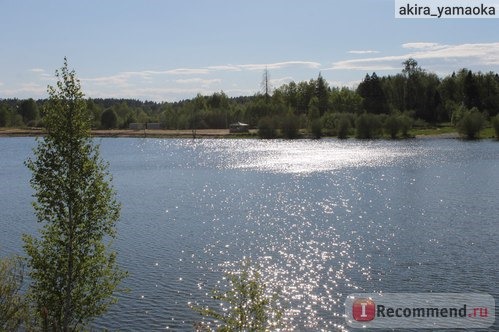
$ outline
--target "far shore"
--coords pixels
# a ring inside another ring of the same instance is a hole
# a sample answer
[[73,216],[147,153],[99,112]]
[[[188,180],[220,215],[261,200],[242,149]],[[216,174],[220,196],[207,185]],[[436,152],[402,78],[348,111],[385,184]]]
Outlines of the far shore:
[[[99,130],[92,130],[92,136],[97,137],[146,137],[169,138],[193,138],[193,130],[155,130],[151,129],[141,130],[121,129]],[[257,130],[253,129],[248,133],[230,133],[228,129],[198,129],[195,133],[195,138],[257,138]],[[42,128],[0,128],[0,137],[22,137],[43,136],[46,131]],[[413,137],[418,138],[443,138],[452,139],[459,138],[458,133],[454,132],[438,133],[434,133],[422,134],[418,134]]]
[[[193,138],[194,134],[192,130],[156,130],[150,129],[142,130],[120,129],[111,129],[109,130],[91,130],[92,136],[99,137],[154,137],[177,138]],[[230,133],[228,129],[199,129],[195,131],[195,138],[216,138],[239,137],[253,137],[257,132],[256,130],[252,130],[248,133]],[[44,136],[45,132],[44,128],[0,128],[0,137]]]

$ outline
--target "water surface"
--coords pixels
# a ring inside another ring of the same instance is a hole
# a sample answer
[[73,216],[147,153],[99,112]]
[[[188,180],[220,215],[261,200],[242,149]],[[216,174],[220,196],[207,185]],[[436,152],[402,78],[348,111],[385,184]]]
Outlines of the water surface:
[[[115,247],[119,254],[119,263],[131,274],[123,285],[131,289],[106,316],[95,321],[94,329],[129,330],[192,330],[193,323],[203,319],[188,308],[188,303],[211,303],[209,293],[223,277],[225,271],[237,269],[241,260],[248,259],[259,265],[266,283],[272,289],[280,289],[287,327],[296,331],[347,330],[342,316],[345,296],[354,292],[486,292],[498,299],[499,269],[499,228],[497,221],[499,194],[499,143],[491,141],[471,142],[437,139],[400,141],[368,141],[324,139],[317,141],[244,140],[220,139],[215,140],[107,138],[95,140],[101,144],[102,157],[109,162],[118,196],[123,206]],[[30,203],[29,171],[22,165],[36,142],[31,138],[0,138],[0,249],[3,254],[22,251],[21,233],[35,233],[37,228]]]

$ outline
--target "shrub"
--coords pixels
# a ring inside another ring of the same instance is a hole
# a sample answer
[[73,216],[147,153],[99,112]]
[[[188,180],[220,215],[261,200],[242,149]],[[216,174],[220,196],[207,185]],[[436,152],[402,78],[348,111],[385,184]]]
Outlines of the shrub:
[[336,113],[328,112],[327,113],[323,115],[322,119],[323,129],[323,133],[324,131],[326,135],[334,135],[335,131],[335,127]]
[[409,131],[412,127],[413,120],[408,116],[406,115],[400,115],[398,118],[400,125],[400,129],[403,137],[407,137],[409,136],[408,133]]
[[296,116],[292,114],[287,114],[282,120],[281,125],[281,129],[283,137],[289,139],[294,139],[298,137],[299,135],[299,120]]
[[346,139],[348,136],[349,131],[351,126],[349,117],[345,114],[341,114],[337,119],[336,121],[336,125],[335,125],[337,133],[337,137],[341,139]]
[[471,110],[466,112],[457,123],[457,129],[460,134],[468,139],[476,139],[480,131],[483,127],[485,123],[485,119],[483,115],[475,108]]
[[351,127],[355,119],[355,115],[351,113],[337,113],[327,112],[322,118],[323,128],[326,134],[332,136],[337,136],[340,138],[347,138]]
[[14,331],[19,329],[23,321],[26,322],[27,318],[27,304],[24,298],[18,293],[22,285],[24,276],[24,265],[21,258],[17,257],[0,259],[0,331]]
[[356,121],[356,137],[360,139],[369,139],[377,137],[381,133],[382,125],[378,117],[374,114],[364,113],[359,116]]
[[[213,291],[212,298],[221,302],[219,310],[206,307],[190,306],[193,310],[201,314],[202,316],[212,318],[220,322],[220,324],[215,331],[273,331],[281,327],[282,311],[279,306],[278,299],[278,293],[274,293],[270,294],[266,286],[263,282],[260,273],[255,269],[250,267],[248,262],[245,262],[240,272],[227,274],[228,285],[224,285],[226,289],[217,289]],[[197,331],[210,331],[211,329],[203,323],[199,323],[195,324]]]
[[316,119],[312,121],[311,126],[311,132],[313,137],[317,139],[321,138],[322,136],[322,122],[320,119]]
[[499,115],[498,115],[493,118],[492,117],[491,123],[493,128],[495,132],[495,136],[498,141],[499,139]]
[[392,139],[394,139],[397,137],[398,133],[401,129],[401,123],[398,116],[395,115],[391,115],[385,120],[384,127],[386,133],[389,134]]
[[276,138],[277,134],[276,133],[276,128],[275,123],[273,119],[269,117],[264,117],[259,120],[258,125],[258,133],[259,137],[265,139],[269,139]]

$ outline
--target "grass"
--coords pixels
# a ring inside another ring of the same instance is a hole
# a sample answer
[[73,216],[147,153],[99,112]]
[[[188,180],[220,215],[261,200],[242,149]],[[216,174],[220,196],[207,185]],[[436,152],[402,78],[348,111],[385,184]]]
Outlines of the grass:
[[455,127],[451,126],[441,126],[443,127],[422,128],[414,128],[410,131],[410,135],[417,136],[419,135],[424,136],[434,136],[443,134],[456,133],[457,133],[457,131]]
[[[412,129],[410,132],[411,135],[417,136],[437,136],[442,134],[446,134],[457,133],[456,127],[450,126],[443,126],[441,127]],[[495,138],[495,133],[493,127],[486,127],[480,131],[479,138],[482,139],[488,139]]]
[[479,138],[483,139],[496,138],[495,135],[494,129],[491,127],[487,127],[480,131],[480,133]]

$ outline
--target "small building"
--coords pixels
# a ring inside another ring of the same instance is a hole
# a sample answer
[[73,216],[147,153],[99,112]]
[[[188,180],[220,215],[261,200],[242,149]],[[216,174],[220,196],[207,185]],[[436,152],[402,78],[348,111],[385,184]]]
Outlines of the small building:
[[230,124],[229,128],[229,132],[232,133],[240,133],[249,132],[249,125],[244,123],[238,122]]

